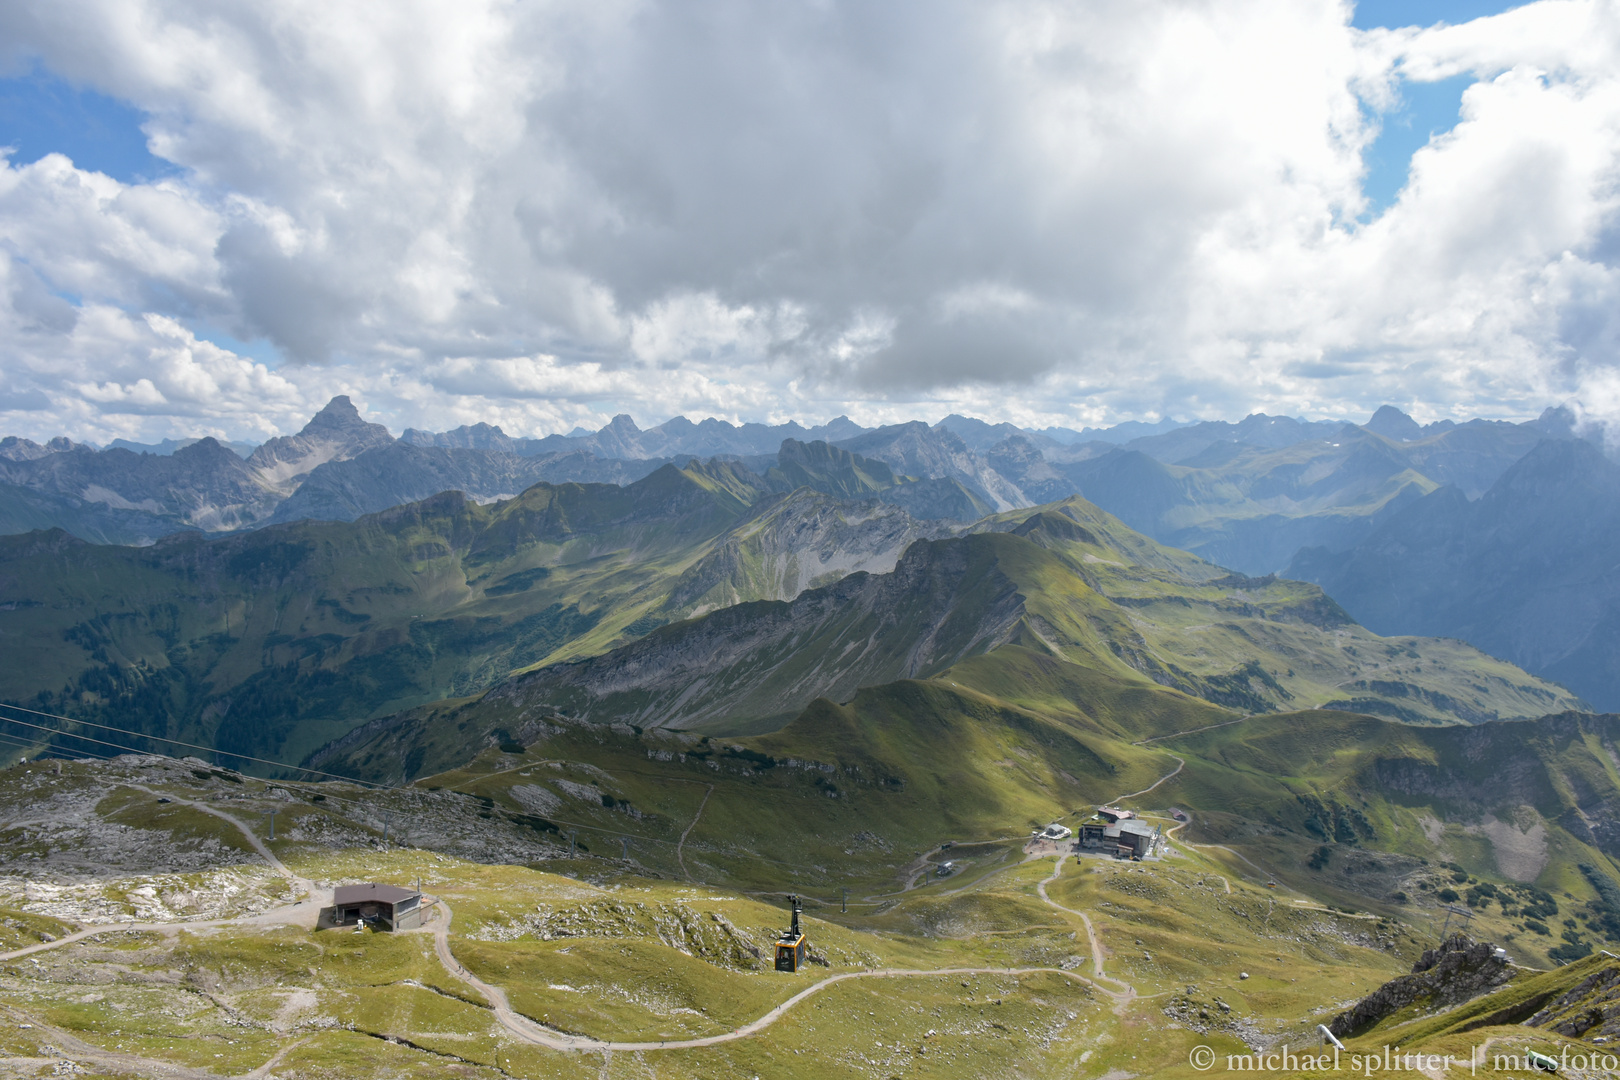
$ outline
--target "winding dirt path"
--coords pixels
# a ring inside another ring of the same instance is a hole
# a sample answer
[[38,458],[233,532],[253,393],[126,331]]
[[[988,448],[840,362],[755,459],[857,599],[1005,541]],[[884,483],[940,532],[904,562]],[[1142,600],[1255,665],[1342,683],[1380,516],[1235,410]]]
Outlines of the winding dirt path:
[[287,881],[296,894],[301,891],[305,898],[252,915],[210,920],[100,924],[89,926],[54,940],[0,953],[0,961],[22,958],[35,953],[56,949],[97,935],[118,932],[175,932],[182,929],[259,924],[290,923],[314,926],[322,904],[314,883],[295,874],[281,862],[244,822],[230,814],[200,802],[158,792],[139,784],[123,784],[128,787],[202,811],[227,822],[240,831],[254,849],[274,871]]
[[245,1075],[241,1080],[263,1080],[268,1077],[271,1071],[280,1064],[282,1060],[292,1052],[312,1040],[315,1036],[307,1036],[285,1046],[262,1065]]
[[102,934],[124,932],[146,932],[169,933],[198,928],[283,924],[301,925],[314,928],[323,904],[321,897],[317,896],[255,914],[210,920],[100,924],[87,927],[48,942],[42,942],[0,954],[0,961],[7,961],[58,948]]
[[[930,856],[936,852],[930,851],[920,855],[900,872],[905,884],[900,891],[867,895],[862,899],[869,904],[902,896],[926,883]],[[979,886],[991,877],[1023,864],[1048,856],[1043,852],[1030,852],[1026,843],[1024,858],[1020,862],[1001,867],[950,889],[941,890],[939,895],[950,895],[968,888]],[[1186,760],[1176,755],[1172,755],[1178,763],[1177,767],[1140,791],[1115,797],[1108,802],[1115,804],[1150,792],[1177,776],[1185,768]]]
[[1118,796],[1110,802],[1114,804],[1149,793],[1176,776],[1183,770],[1186,764],[1185,759],[1172,754],[1178,762],[1177,767],[1169,773],[1163,776],[1150,786],[1139,791],[1128,794]]
[[187,806],[223,820],[237,829],[250,845],[276,873],[283,877],[293,888],[295,892],[311,893],[315,890],[312,882],[295,874],[281,862],[273,852],[253,831],[248,825],[233,815],[202,802],[155,790],[139,784],[126,783],[121,786],[144,792],[157,798],[166,799],[175,804]]
[[[1276,875],[1262,868],[1240,852],[1228,846],[1219,844],[1200,844],[1184,839],[1177,842],[1192,848],[1198,848],[1218,850],[1225,852],[1240,860],[1249,866],[1268,881],[1276,881]],[[1227,893],[1231,892],[1230,884],[1223,874],[1215,876],[1221,876],[1226,885]]]
[[1053,908],[1079,918],[1083,923],[1088,937],[1093,958],[1093,975],[1098,980],[1113,983],[1123,989],[1116,991],[1109,991],[1099,985],[1099,990],[1116,999],[1116,1010],[1137,995],[1135,989],[1128,982],[1105,975],[1105,954],[1093,923],[1085,912],[1064,906],[1051,899],[1046,890],[1047,885],[1056,881],[1061,875],[1066,859],[1061,853],[1057,858],[1053,873],[1037,885],[1036,891],[1042,901]]
[[505,991],[472,975],[452,954],[448,938],[451,910],[441,902],[442,920],[434,931],[434,946],[437,957],[448,973],[479,992],[490,1004],[495,1017],[505,1030],[519,1041],[556,1050],[598,1052],[691,1049],[718,1045],[751,1037],[777,1021],[791,1009],[816,994],[840,982],[870,978],[915,978],[972,975],[1019,976],[1033,974],[1052,974],[1072,980],[1117,1000],[1121,995],[1084,976],[1058,968],[1040,967],[1017,968],[967,967],[922,970],[900,969],[876,969],[838,974],[821,979],[749,1023],[722,1034],[695,1038],[652,1041],[613,1041],[560,1033],[512,1010]]
[[[1165,831],[1165,837],[1167,841],[1176,833],[1188,825],[1191,820],[1183,820]],[[1190,848],[1207,847],[1219,847],[1223,850],[1231,851],[1219,845],[1200,845],[1184,839],[1176,841]],[[1226,876],[1221,874],[1212,874],[1221,880],[1227,894],[1232,894],[1230,882]]]
[[1241,723],[1253,718],[1252,716],[1245,716],[1233,720],[1164,735],[1149,738],[1132,743],[1132,745],[1143,746],[1158,742],[1181,737],[1197,733],[1226,727]]
[[683,875],[688,882],[695,882],[685,864],[683,854],[684,845],[689,835],[698,823],[709,799],[714,791],[714,784],[708,784],[702,800],[692,820],[680,836],[676,846],[676,858]]

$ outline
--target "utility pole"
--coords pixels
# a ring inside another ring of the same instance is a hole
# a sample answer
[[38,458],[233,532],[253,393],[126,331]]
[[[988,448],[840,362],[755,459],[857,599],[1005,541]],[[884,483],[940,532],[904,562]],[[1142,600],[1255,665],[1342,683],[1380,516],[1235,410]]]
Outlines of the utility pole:
[[847,901],[850,890],[846,887],[841,889],[842,896],[841,899],[841,912],[847,913]]
[[570,846],[570,859],[574,858],[576,853],[576,846],[577,830],[570,830],[569,834]]
[[273,841],[275,838],[275,832],[274,828],[276,811],[272,810],[269,816],[269,840]]
[[385,848],[388,842],[389,827],[391,814],[389,812],[385,812],[385,820],[382,840]]
[[628,861],[628,844],[629,842],[627,837],[621,837],[621,857],[624,861]]

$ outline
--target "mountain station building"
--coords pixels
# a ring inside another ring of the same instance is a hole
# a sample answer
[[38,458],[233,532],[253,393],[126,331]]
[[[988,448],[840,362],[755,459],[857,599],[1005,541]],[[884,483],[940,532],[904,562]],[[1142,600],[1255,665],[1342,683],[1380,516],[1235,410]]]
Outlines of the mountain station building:
[[382,924],[391,931],[419,928],[422,922],[421,893],[411,890],[385,884],[370,883],[336,887],[333,898],[334,920],[337,925],[354,925],[362,921]]
[[1157,828],[1134,818],[1124,818],[1111,822],[1105,820],[1088,822],[1081,825],[1078,846],[1082,849],[1100,850],[1104,853],[1111,853],[1123,858],[1141,858],[1150,853],[1157,836]]

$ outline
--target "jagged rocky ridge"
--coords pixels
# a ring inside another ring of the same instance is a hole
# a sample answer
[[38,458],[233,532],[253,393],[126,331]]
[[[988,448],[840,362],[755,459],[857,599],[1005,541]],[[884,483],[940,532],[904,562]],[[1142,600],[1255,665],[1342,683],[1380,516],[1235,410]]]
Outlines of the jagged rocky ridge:
[[1415,1006],[1429,1012],[1436,1012],[1498,989],[1514,978],[1514,970],[1503,952],[1491,943],[1476,942],[1465,934],[1455,933],[1435,948],[1426,950],[1412,968],[1412,973],[1389,981],[1345,1012],[1338,1015],[1328,1026],[1335,1036],[1345,1038],[1356,1035],[1380,1021]]

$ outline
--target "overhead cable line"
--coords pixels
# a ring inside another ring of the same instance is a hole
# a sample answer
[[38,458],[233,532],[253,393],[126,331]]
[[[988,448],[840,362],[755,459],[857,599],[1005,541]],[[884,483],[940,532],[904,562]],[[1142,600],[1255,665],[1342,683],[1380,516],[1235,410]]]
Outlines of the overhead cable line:
[[[120,744],[63,731],[57,728],[27,722],[8,717],[0,717],[0,722],[9,723],[76,740],[94,743],[98,745],[110,747],[124,754],[142,755],[149,753]],[[159,753],[151,755],[180,761],[170,755]]]
[[[16,748],[30,751],[66,753],[63,749],[55,746],[48,741],[42,742],[27,743],[6,735],[0,734],[0,741]],[[112,756],[95,751],[85,750],[81,752],[88,756],[95,757],[101,760],[110,760]]]
[[[114,726],[87,721],[0,702],[0,707],[65,722],[124,734],[134,738],[153,740],[188,748],[312,774],[374,788],[381,788],[386,786],[320,770],[191,743],[167,737],[132,731]],[[0,720],[53,732],[72,738],[84,739],[110,746],[118,745],[72,733],[30,724],[0,715]],[[120,746],[126,753],[141,753],[142,751]]]

